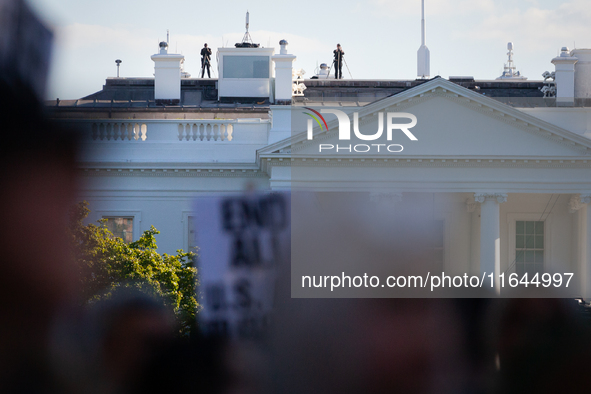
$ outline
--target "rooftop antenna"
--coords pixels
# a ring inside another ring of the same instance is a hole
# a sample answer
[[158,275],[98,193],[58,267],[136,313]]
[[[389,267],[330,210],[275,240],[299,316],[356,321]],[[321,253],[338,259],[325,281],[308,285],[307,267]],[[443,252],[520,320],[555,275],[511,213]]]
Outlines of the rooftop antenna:
[[430,76],[430,54],[429,50],[426,45],[425,17],[425,13],[424,4],[425,0],[422,0],[422,7],[421,30],[421,45],[418,51],[417,56],[417,74],[418,78],[423,79],[428,79]]
[[117,77],[118,79],[120,75],[119,72],[120,65],[122,62],[122,60],[118,59],[114,61],[117,65]]
[[526,80],[527,77],[522,76],[520,72],[516,70],[516,68],[513,59],[513,52],[514,46],[512,42],[508,42],[507,45],[508,52],[507,54],[508,58],[507,63],[504,64],[504,69],[501,76],[495,79],[499,80],[506,79],[511,79]]
[[169,31],[167,28],[167,42],[169,45]]
[[246,17],[246,24],[245,22],[246,31],[243,37],[242,43],[239,43],[235,44],[235,47],[240,48],[256,48],[260,46],[260,44],[254,44],[252,39],[249,33],[249,13],[247,10]]
[[249,13],[247,10],[246,17],[246,24],[245,22],[246,31],[243,38],[242,42],[245,43],[253,43],[252,39],[249,33]]

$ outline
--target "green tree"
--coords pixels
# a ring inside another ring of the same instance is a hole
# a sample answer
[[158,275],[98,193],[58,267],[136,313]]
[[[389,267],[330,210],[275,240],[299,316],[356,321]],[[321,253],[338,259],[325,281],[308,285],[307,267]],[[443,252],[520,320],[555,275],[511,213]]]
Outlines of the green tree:
[[82,299],[84,303],[94,303],[109,298],[114,290],[120,287],[133,287],[162,299],[164,304],[172,308],[180,325],[180,334],[187,335],[195,328],[197,311],[199,307],[196,296],[196,288],[198,284],[197,271],[193,263],[196,253],[177,250],[177,255],[158,254],[155,235],[160,233],[153,226],[142,234],[137,241],[127,244],[120,238],[116,237],[107,229],[105,220],[99,221],[99,225],[92,224],[84,225],[83,220],[89,215],[88,203],[84,201],[77,204],[71,211],[69,229],[73,251],[80,274]]

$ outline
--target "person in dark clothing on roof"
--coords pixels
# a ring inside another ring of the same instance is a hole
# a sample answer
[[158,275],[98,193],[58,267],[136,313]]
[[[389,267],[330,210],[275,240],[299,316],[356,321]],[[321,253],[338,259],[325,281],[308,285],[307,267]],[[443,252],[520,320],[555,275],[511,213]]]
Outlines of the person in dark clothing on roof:
[[334,56],[335,74],[335,78],[338,79],[342,79],[342,65],[344,60],[343,58],[345,53],[342,49],[340,44],[337,44],[337,48],[333,52]]
[[206,42],[200,53],[201,55],[202,69],[201,78],[205,77],[204,76],[205,71],[207,68],[208,77],[211,78],[210,73],[210,69],[211,63],[210,65],[212,51],[208,46]]

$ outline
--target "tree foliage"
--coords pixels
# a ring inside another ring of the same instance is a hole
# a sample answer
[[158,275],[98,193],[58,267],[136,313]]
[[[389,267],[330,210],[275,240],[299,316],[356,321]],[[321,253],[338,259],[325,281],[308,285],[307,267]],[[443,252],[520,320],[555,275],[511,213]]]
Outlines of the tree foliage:
[[195,327],[196,315],[199,306],[196,298],[197,270],[193,265],[195,253],[178,250],[176,255],[158,254],[155,235],[160,233],[153,226],[142,234],[137,241],[127,244],[120,238],[116,237],[107,229],[105,220],[99,221],[99,225],[92,224],[84,225],[83,221],[90,212],[87,202],[79,202],[71,211],[69,228],[72,248],[80,272],[82,299],[84,303],[93,303],[110,298],[114,290],[120,287],[133,287],[162,299],[164,304],[172,308],[180,324],[180,334],[187,334]]

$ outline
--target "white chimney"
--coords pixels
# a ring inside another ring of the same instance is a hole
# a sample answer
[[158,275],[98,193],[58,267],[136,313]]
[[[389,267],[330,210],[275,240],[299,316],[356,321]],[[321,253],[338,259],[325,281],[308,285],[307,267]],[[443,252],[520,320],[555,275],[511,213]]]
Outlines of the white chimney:
[[575,64],[578,60],[577,57],[572,56],[568,48],[569,47],[563,47],[559,56],[552,59],[552,62],[555,66],[556,101],[556,106],[574,106],[575,88]]
[[161,42],[159,45],[160,49],[159,53],[151,56],[151,58],[155,63],[155,84],[154,97],[157,104],[179,104],[181,97],[181,61],[184,60],[184,56],[179,54],[168,54],[168,42]]
[[572,49],[572,56],[576,57],[578,60],[575,65],[574,78],[574,96],[578,99],[591,99],[591,49]]
[[285,40],[281,40],[279,44],[281,48],[279,54],[275,55],[271,58],[275,63],[275,104],[291,105],[293,90],[292,86],[293,82],[292,76],[293,68],[293,62],[296,58],[296,56],[287,53],[286,47],[289,43]]

